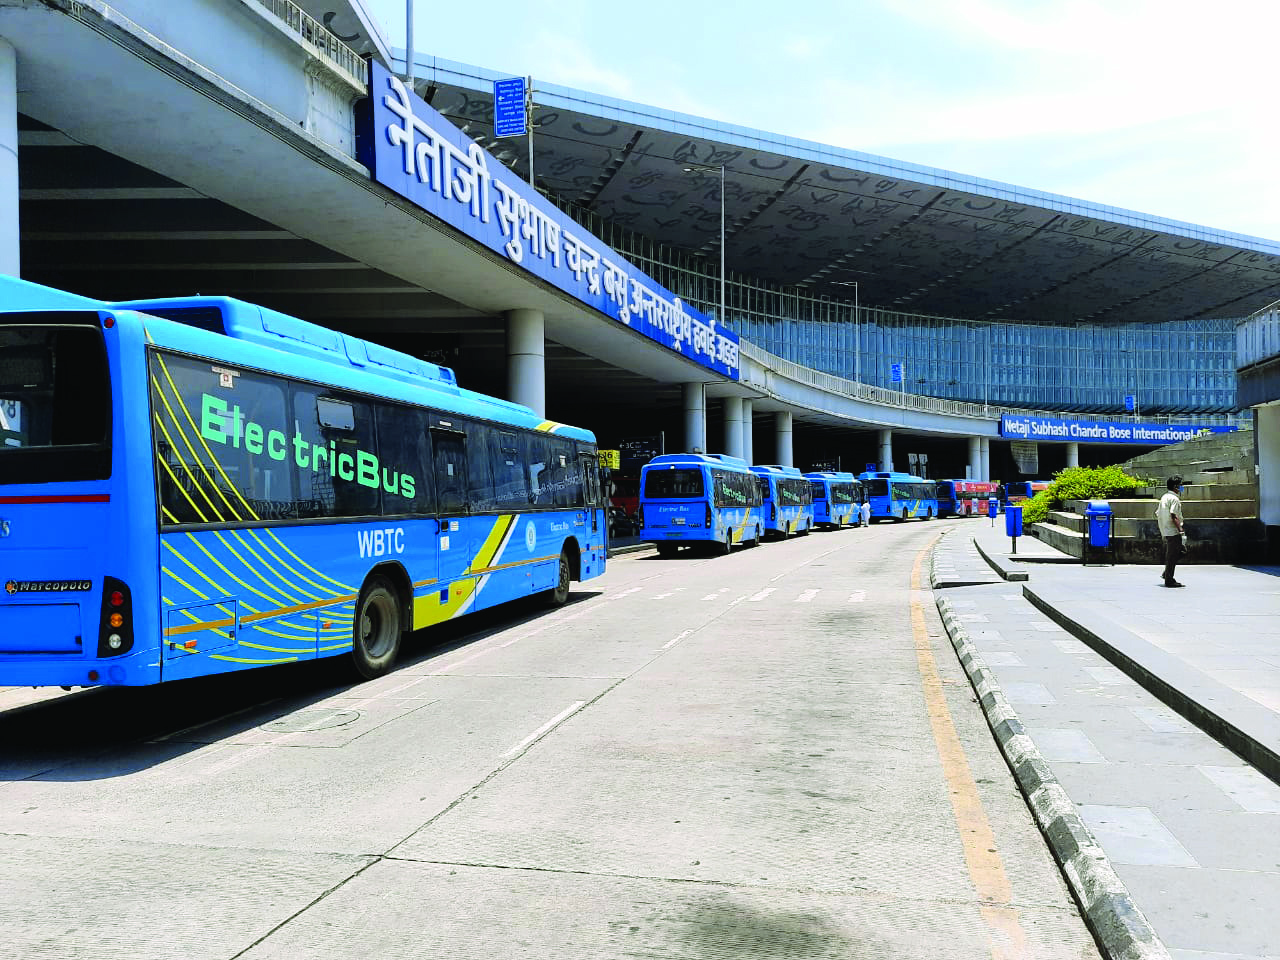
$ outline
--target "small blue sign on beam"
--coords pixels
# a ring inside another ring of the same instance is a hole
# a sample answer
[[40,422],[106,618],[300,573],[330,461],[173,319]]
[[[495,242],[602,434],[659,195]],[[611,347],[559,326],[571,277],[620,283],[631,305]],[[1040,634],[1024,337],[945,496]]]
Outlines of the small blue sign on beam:
[[1128,412],[1134,412],[1136,403],[1136,397],[1133,395],[1126,395],[1124,399],[1125,401],[1125,410]]
[[891,381],[894,383],[901,383],[903,380],[903,365],[900,363],[895,363],[891,365]]
[[494,114],[494,138],[526,135],[527,129],[526,79],[522,77],[498,79],[493,84]]

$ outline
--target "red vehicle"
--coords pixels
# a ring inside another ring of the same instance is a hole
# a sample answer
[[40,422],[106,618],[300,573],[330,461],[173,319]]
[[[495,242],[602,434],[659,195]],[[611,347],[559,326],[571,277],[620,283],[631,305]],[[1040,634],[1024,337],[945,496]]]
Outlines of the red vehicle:
[[1001,500],[1007,504],[1017,504],[1029,499],[1037,493],[1048,488],[1050,481],[1017,481],[1008,483],[1005,487],[1005,495]]
[[938,517],[986,515],[988,498],[1000,496],[1000,486],[994,482],[965,479],[963,480],[937,480]]

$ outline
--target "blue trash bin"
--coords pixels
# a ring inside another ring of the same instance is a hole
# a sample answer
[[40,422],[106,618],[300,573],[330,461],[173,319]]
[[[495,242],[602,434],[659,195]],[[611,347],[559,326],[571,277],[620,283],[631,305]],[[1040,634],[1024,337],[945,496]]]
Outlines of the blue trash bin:
[[1023,508],[1019,505],[1010,505],[1006,507],[1006,535],[1015,539],[1023,535]]
[[988,516],[993,519],[997,516],[999,508],[999,501],[994,497],[988,499]]
[[1085,512],[1089,546],[1107,549],[1110,545],[1111,528],[1113,512],[1108,502],[1104,500],[1090,500]]

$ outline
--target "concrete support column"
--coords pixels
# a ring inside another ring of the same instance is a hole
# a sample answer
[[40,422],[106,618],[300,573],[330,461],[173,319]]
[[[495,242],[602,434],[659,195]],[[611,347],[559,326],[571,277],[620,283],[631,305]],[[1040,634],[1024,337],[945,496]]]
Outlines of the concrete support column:
[[1267,405],[1254,407],[1257,460],[1259,471],[1259,519],[1268,526],[1280,526],[1280,404],[1272,403]]
[[1075,442],[1067,443],[1066,450],[1066,467],[1077,467],[1080,465],[1079,458],[1079,444]]
[[753,442],[753,401],[749,399],[743,399],[742,404],[742,457],[749,465],[754,463]]
[[978,479],[985,481],[991,481],[990,454],[990,442],[989,438],[980,438],[980,471]]
[[742,398],[730,396],[724,399],[724,451],[727,455],[742,458]]
[[892,431],[886,429],[879,431],[879,466],[881,471],[893,471]]
[[793,439],[793,418],[791,413],[787,411],[781,411],[776,414],[775,432],[776,436],[776,464],[783,466],[794,466]]
[[684,452],[707,452],[705,413],[705,390],[703,382],[688,382],[683,385],[685,424]]
[[0,38],[0,274],[20,276],[20,257],[18,211],[18,163],[17,159],[18,139],[16,121],[17,114],[16,95],[16,50],[5,38]]
[[981,461],[981,438],[974,436],[969,438],[968,442],[969,444],[968,463],[966,479],[980,479]]
[[544,317],[541,311],[530,309],[516,309],[506,312],[507,330],[508,399],[532,408],[538,416],[545,417],[545,394]]

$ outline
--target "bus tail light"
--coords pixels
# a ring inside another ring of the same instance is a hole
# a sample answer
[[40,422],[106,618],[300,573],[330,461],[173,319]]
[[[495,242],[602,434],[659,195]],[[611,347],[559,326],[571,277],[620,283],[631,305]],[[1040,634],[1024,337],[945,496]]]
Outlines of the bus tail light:
[[97,656],[102,657],[118,656],[132,649],[134,638],[131,595],[126,584],[115,577],[104,577]]
[[705,507],[705,519],[706,527],[710,530],[713,526],[713,516],[712,509],[709,503]]
[[772,501],[770,504],[770,521],[776,521],[777,515],[776,505]]
[[644,517],[644,506],[640,505],[637,509],[637,517],[639,526],[643,528],[645,524]]

